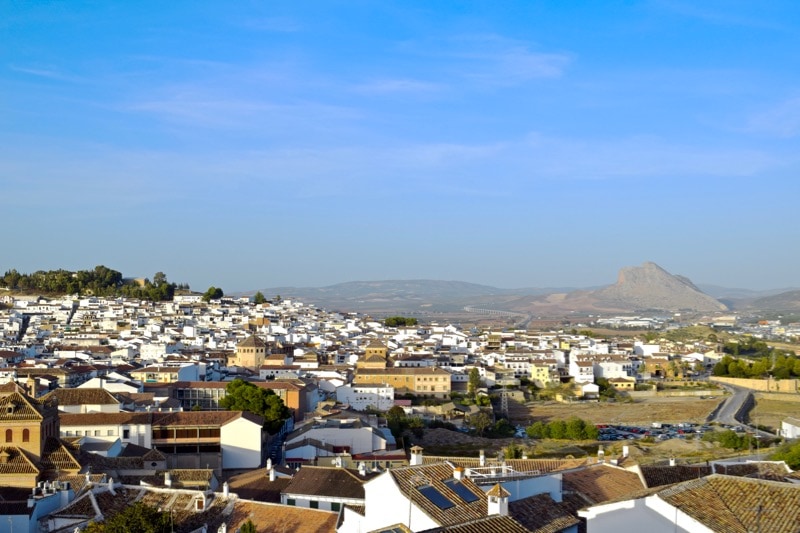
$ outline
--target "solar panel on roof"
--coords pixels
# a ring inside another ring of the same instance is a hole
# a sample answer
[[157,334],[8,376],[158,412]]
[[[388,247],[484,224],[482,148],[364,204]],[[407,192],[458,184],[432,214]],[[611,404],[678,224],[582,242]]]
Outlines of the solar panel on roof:
[[452,479],[444,482],[446,486],[452,490],[463,500],[467,503],[471,503],[476,501],[480,499],[480,498],[459,481],[454,479]]
[[441,510],[445,510],[455,506],[455,504],[434,487],[429,485],[418,487],[418,491]]

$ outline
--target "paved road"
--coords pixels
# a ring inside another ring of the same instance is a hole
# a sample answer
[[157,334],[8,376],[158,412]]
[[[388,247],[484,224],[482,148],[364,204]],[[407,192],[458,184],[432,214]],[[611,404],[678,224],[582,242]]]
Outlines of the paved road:
[[774,435],[756,428],[747,424],[742,420],[736,417],[746,403],[752,399],[752,391],[748,389],[727,384],[722,384],[724,388],[733,394],[725,399],[715,412],[713,417],[708,421],[735,426],[740,426],[761,436],[766,437],[774,437]]

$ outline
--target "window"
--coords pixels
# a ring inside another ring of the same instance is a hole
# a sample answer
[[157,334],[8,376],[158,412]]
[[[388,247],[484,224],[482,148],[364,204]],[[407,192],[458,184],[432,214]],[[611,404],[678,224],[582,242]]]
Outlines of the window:
[[314,509],[318,509],[319,507],[319,502],[315,500],[311,500],[309,503],[310,508]]
[[22,442],[29,442],[30,440],[30,433],[29,429],[25,428],[22,432]]
[[5,433],[5,442],[13,442],[13,432],[11,429],[7,429]]
[[296,503],[295,499],[291,498],[287,498],[287,505],[292,506],[296,505]]
[[123,429],[123,439],[129,439],[130,437],[130,430],[128,429]]
[[341,505],[339,502],[332,502],[331,505],[331,511],[339,512]]

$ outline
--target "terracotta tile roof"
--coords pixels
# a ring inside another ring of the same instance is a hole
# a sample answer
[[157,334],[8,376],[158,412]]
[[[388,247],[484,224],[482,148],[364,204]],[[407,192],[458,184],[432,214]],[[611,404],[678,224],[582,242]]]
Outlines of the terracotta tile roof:
[[36,465],[33,459],[26,454],[23,449],[13,446],[0,447],[0,475],[17,474],[33,474],[38,475],[41,471]]
[[714,474],[701,479],[683,483],[658,491],[658,497],[707,526],[711,530],[722,533],[747,533],[751,531],[761,531],[773,533],[797,533],[800,529],[800,486],[777,482]]
[[225,519],[229,531],[236,531],[249,520],[255,525],[258,532],[275,532],[336,533],[337,513],[304,508],[246,501],[241,500],[236,502],[230,516]]
[[345,468],[327,467],[303,466],[295,475],[287,487],[283,490],[284,494],[336,497],[364,500],[365,496],[363,484],[369,479],[359,477],[358,473]]
[[241,347],[260,348],[266,348],[266,343],[256,335],[252,335],[237,344],[237,348]]
[[45,414],[57,408],[52,401],[41,402],[26,395],[19,392],[13,392],[0,398],[0,422],[5,421],[14,421],[29,420],[38,421],[43,419]]
[[[534,472],[540,474],[544,474],[552,472],[570,470],[584,467],[591,463],[592,459],[582,458],[584,459],[512,459],[506,460],[506,465],[512,468],[514,471],[522,473],[527,472]],[[423,455],[423,464],[434,464],[447,461],[457,466],[461,466],[465,468],[480,468],[480,461],[477,457],[429,456]],[[487,456],[485,460],[486,467],[499,467],[502,463],[495,458]]]
[[291,478],[285,477],[276,477],[275,481],[270,481],[268,473],[265,469],[260,468],[231,477],[228,481],[230,491],[238,495],[243,499],[272,503],[280,503],[281,499],[281,494],[291,481]]
[[534,496],[514,501],[509,503],[509,514],[529,531],[537,533],[559,533],[566,529],[579,524],[580,520],[575,515],[570,504],[555,502],[548,493]]
[[[479,498],[469,504],[442,482],[453,478],[453,467],[446,463],[429,465],[402,467],[389,470],[386,475],[391,475],[402,493],[436,522],[443,526],[453,525],[485,517],[487,513],[487,497],[481,489],[466,477],[461,480],[462,485]],[[444,509],[440,508],[421,492],[419,487],[431,486],[456,505]]]
[[48,438],[45,444],[43,453],[40,460],[40,464],[43,470],[49,473],[53,473],[57,476],[59,472],[72,472],[76,473],[81,470],[81,465],[77,458],[66,444],[55,438]]
[[153,427],[162,426],[221,426],[229,422],[242,417],[244,412],[238,411],[185,411],[181,412],[157,412],[153,413]]
[[646,486],[650,488],[667,485],[701,478],[712,473],[711,467],[706,465],[677,465],[673,466],[665,465],[640,465],[640,470],[644,479]]
[[119,412],[117,413],[60,413],[59,417],[61,428],[65,427],[87,425],[120,425],[124,424],[137,425],[146,425],[151,423],[153,413],[145,413]]
[[393,374],[398,375],[433,375],[446,376],[451,374],[440,367],[430,366],[432,367],[392,367],[384,369],[357,369],[356,378],[360,375],[389,375]]
[[86,404],[101,405],[118,405],[119,401],[111,393],[104,389],[100,388],[58,388],[42,397],[42,399],[48,399],[52,398],[57,400],[59,406],[70,405],[82,405]]
[[487,496],[495,497],[500,498],[506,498],[511,495],[507,490],[502,487],[499,483],[496,483],[490,490],[486,492]]
[[[509,516],[494,515],[459,524],[435,528],[428,530],[422,533],[522,533],[527,533],[531,531],[513,518]],[[557,532],[562,530],[553,530]]]
[[769,479],[777,481],[785,481],[792,472],[785,463],[781,462],[755,461],[754,462],[738,463],[733,464],[729,463],[715,463],[712,465],[714,472],[718,474],[765,479]]
[[608,465],[598,465],[579,470],[563,473],[563,490],[576,492],[582,495],[588,502],[595,504],[624,497],[641,490],[645,488],[639,476],[635,473]]

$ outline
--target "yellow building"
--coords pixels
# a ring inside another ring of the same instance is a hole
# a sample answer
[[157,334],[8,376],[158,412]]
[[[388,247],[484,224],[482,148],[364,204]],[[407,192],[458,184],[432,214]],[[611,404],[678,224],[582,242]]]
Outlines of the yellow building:
[[11,382],[0,394],[0,455],[0,486],[29,488],[36,487],[38,481],[48,478],[54,479],[61,474],[76,474],[80,469],[80,465],[74,456],[59,440],[59,420],[56,402],[51,400],[39,401],[28,396],[23,389]]
[[544,364],[540,365],[536,364],[530,364],[530,381],[534,383],[537,387],[544,388],[548,386],[553,380],[551,377],[551,370],[549,365]]
[[392,367],[384,369],[359,368],[354,379],[354,384],[359,385],[374,384],[372,385],[387,384],[395,388],[395,394],[413,394],[419,396],[429,396],[439,398],[448,398],[451,391],[451,378],[450,373],[438,367]]
[[264,362],[267,350],[267,344],[256,335],[251,335],[237,345],[235,353],[229,362],[229,366],[236,366],[254,369],[258,369]]
[[380,340],[374,339],[366,346],[364,355],[357,361],[356,367],[359,369],[385,369],[387,366],[387,361],[388,347],[382,342]]

